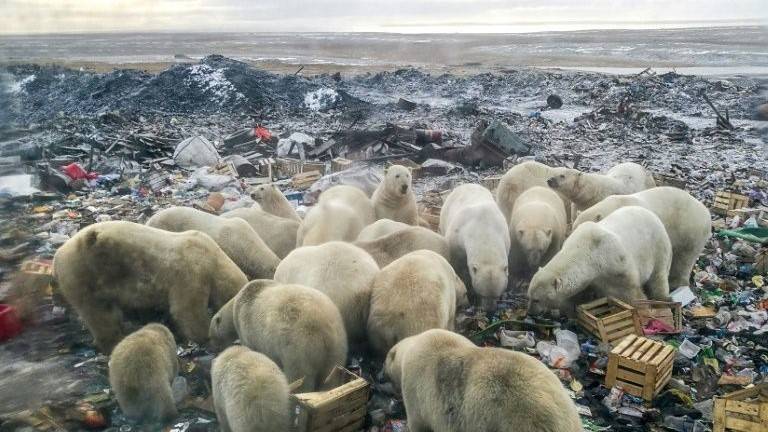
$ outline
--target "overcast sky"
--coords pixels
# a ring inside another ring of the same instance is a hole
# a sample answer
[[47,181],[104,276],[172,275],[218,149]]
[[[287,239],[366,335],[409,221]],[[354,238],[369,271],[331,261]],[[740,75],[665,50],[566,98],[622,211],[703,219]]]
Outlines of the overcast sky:
[[738,23],[768,25],[768,0],[0,0],[0,33],[35,33],[121,31],[262,31],[272,32],[293,31],[364,31],[387,32],[510,32],[599,28],[675,27],[707,23],[711,25],[730,25]]

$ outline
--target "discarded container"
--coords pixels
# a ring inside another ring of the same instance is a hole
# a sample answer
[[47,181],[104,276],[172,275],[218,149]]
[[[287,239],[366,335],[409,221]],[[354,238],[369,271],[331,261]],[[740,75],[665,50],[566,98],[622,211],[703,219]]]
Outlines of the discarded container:
[[672,301],[676,302],[681,304],[682,307],[686,306],[696,299],[695,295],[688,286],[681,286],[676,289],[670,293],[670,297]]
[[184,168],[188,168],[212,166],[219,162],[219,156],[218,152],[211,142],[204,137],[200,135],[188,138],[180,142],[176,147],[173,154],[173,158],[176,164]]
[[714,213],[721,215],[726,215],[728,211],[747,207],[749,200],[747,196],[727,191],[718,191],[716,194],[712,209],[710,210]]
[[620,386],[628,393],[642,398],[648,402],[665,387],[671,376],[675,350],[671,346],[643,337],[629,335],[609,353],[609,359],[605,382],[606,387]]
[[4,341],[12,338],[21,333],[22,327],[21,322],[16,312],[15,308],[10,305],[4,304],[0,304],[0,341]]
[[715,398],[713,415],[714,421],[714,432],[741,432],[764,431],[768,430],[768,383],[762,383],[752,388],[733,392]]
[[443,139],[443,135],[442,131],[436,130],[415,129],[415,144],[442,143]]
[[556,338],[557,346],[563,349],[567,352],[568,358],[571,363],[577,361],[581,353],[577,335],[569,330],[557,329],[554,332]]
[[331,390],[319,392],[291,394],[292,404],[291,413],[295,416],[292,422],[291,431],[300,432],[343,431],[353,431],[360,430],[365,420],[366,409],[370,388],[370,384],[364,379],[337,365],[322,386]]
[[499,332],[499,338],[501,346],[519,350],[526,348],[533,348],[536,344],[533,332],[527,331],[516,331],[501,329]]
[[588,332],[597,337],[602,341],[614,345],[628,335],[642,335],[643,333],[634,307],[613,297],[606,297],[581,305],[577,306],[577,315],[578,323]]
[[678,349],[680,354],[684,356],[689,359],[693,359],[698,355],[702,348],[691,342],[687,339],[685,339]]
[[530,147],[516,134],[509,129],[506,125],[499,121],[492,121],[482,133],[482,137],[485,142],[493,146],[507,154],[527,155],[530,151]]
[[639,300],[631,302],[635,309],[642,328],[645,330],[651,320],[659,320],[668,326],[672,330],[668,331],[656,331],[652,334],[670,334],[679,333],[682,328],[682,311],[681,304],[676,302],[669,302],[649,300]]
[[547,106],[553,109],[558,109],[562,107],[563,103],[562,98],[556,94],[552,94],[547,97]]
[[403,98],[400,98],[397,103],[397,107],[400,109],[407,111],[411,111],[415,109],[418,105],[417,103],[407,100]]

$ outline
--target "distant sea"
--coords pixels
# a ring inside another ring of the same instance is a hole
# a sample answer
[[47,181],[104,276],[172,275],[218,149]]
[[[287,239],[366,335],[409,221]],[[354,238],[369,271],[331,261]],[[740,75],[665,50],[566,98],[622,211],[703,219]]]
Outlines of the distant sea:
[[127,33],[26,35],[0,36],[0,63],[76,61],[113,64],[150,63],[167,63],[196,60],[211,53],[256,63],[279,63],[291,65],[334,65],[370,68],[400,66],[421,66],[554,67],[621,72],[641,68],[680,69],[702,74],[721,72],[768,75],[768,27],[745,26],[643,30],[596,30],[498,34],[407,34],[385,33]]

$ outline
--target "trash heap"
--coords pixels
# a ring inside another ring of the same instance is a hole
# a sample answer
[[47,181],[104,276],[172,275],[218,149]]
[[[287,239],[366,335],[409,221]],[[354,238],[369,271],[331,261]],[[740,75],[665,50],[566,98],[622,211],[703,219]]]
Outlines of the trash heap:
[[[353,77],[276,75],[215,55],[195,64],[178,65],[156,76],[129,69],[102,74],[37,66],[13,66],[0,76],[13,85],[1,86],[14,103],[0,117],[12,120],[0,130],[0,305],[0,353],[0,386],[20,390],[0,398],[0,432],[26,426],[36,430],[141,430],[122,416],[107,382],[107,358],[95,352],[88,335],[51,286],[51,258],[58,247],[83,227],[99,221],[126,220],[143,223],[158,210],[177,205],[194,207],[214,214],[252,205],[248,190],[255,185],[274,181],[302,214],[323,190],[337,184],[351,184],[372,192],[388,163],[410,166],[422,218],[436,227],[444,194],[459,183],[475,182],[493,189],[506,168],[528,159],[595,172],[622,161],[641,162],[657,175],[657,183],[683,187],[713,209],[715,233],[694,270],[691,288],[674,291],[671,305],[613,305],[629,319],[632,334],[659,342],[654,355],[671,353],[656,365],[664,382],[649,400],[607,383],[622,379],[608,364],[621,361],[620,341],[607,342],[589,323],[589,318],[527,317],[524,286],[507,293],[491,316],[469,307],[457,316],[459,331],[479,344],[522,351],[538,357],[555,371],[578,405],[586,430],[708,430],[719,415],[712,399],[740,389],[759,388],[768,374],[768,159],[764,149],[767,125],[754,121],[753,107],[765,102],[757,82],[749,79],[715,80],[645,71],[641,75],[620,77],[580,72],[520,70],[466,76],[434,75],[412,69]],[[174,395],[181,404],[180,415],[166,431],[218,430],[211,404],[209,374],[213,356],[197,346],[180,346],[181,378],[174,383]],[[355,354],[346,367],[372,383],[365,430],[403,431],[407,424],[402,403],[381,374],[381,364]],[[720,123],[702,94],[708,97],[734,128]]]

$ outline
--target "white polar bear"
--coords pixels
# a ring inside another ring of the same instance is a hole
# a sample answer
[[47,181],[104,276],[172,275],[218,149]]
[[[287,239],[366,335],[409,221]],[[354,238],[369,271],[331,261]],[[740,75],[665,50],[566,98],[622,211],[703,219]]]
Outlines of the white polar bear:
[[407,226],[407,228],[395,231],[389,234],[367,241],[359,240],[353,243],[370,254],[380,267],[384,267],[393,261],[411,252],[419,250],[430,250],[442,256],[446,259],[450,260],[450,250],[447,241],[443,236],[428,229],[418,226]]
[[672,246],[672,260],[669,276],[670,287],[674,288],[688,284],[692,269],[711,234],[711,216],[708,208],[684,190],[672,187],[657,187],[629,195],[618,195],[610,196],[582,212],[574,222],[574,229],[583,223],[589,221],[598,222],[619,208],[630,206],[638,206],[648,209],[656,214],[664,225]]
[[401,222],[394,221],[390,219],[380,219],[363,229],[357,237],[356,241],[371,241],[390,234],[399,231],[409,228],[411,225]]
[[509,228],[511,237],[510,258],[510,265],[514,273],[520,276],[529,274],[548,262],[560,249],[565,238],[567,227],[567,217],[563,203],[558,194],[549,188],[534,186],[521,194],[517,199],[510,217],[510,224]]
[[355,240],[363,228],[375,222],[375,213],[371,201],[362,190],[352,186],[340,185],[331,188],[322,193],[318,200],[318,204],[311,208],[297,234],[297,246],[316,245],[335,240],[351,242]]
[[412,176],[409,169],[400,165],[393,165],[385,170],[385,175],[377,188],[374,192],[371,199],[374,207],[377,219],[389,219],[411,225],[416,225],[419,221],[416,200],[412,185]]
[[383,357],[398,341],[432,328],[454,329],[456,307],[468,304],[465,286],[446,259],[432,251],[420,250],[403,256],[382,269],[375,278],[371,289],[370,312],[367,324],[369,342],[374,351]]
[[639,299],[667,300],[669,293],[668,279],[672,253],[670,241],[662,223],[654,213],[641,207],[631,206],[618,209],[598,223],[584,222],[566,239],[560,252],[535,274],[529,286],[529,312],[535,314],[556,309],[570,314],[578,303],[598,297],[613,296],[628,302]]
[[273,184],[264,184],[255,187],[250,192],[250,196],[259,206],[259,208],[273,215],[301,222],[301,219],[291,204],[279,189]]
[[221,218],[239,218],[244,220],[251,226],[267,245],[279,258],[283,258],[296,247],[296,236],[301,222],[292,219],[276,216],[266,212],[256,207],[249,208],[238,208],[221,214]]
[[494,307],[496,301],[507,287],[508,277],[508,256],[510,245],[509,229],[506,221],[489,190],[477,184],[465,184],[454,189],[448,196],[441,210],[439,228],[440,232],[446,237],[450,250],[452,264],[467,285],[471,285],[474,294],[483,308],[490,309]]
[[441,329],[432,329],[403,340],[393,347],[387,355],[384,367],[385,375],[401,390],[408,421],[408,427],[411,432],[465,432],[469,431],[562,432],[582,432],[581,421],[575,406],[557,376],[542,363],[529,355],[497,348],[479,348],[463,336]]
[[553,169],[552,175],[547,181],[548,186],[563,194],[574,203],[580,211],[590,207],[610,195],[625,194],[630,194],[655,187],[655,182],[651,174],[640,165],[633,163],[622,163],[613,167],[605,174],[584,173],[575,169],[563,168],[557,168]]
[[[511,214],[515,203],[520,194],[535,186],[548,187],[547,180],[553,176],[553,168],[538,162],[532,161],[527,161],[511,167],[502,177],[496,191],[496,199],[499,206],[506,219],[509,220]],[[558,194],[563,201],[568,219],[570,222],[570,213],[571,201],[561,194]]]
[[303,285],[314,288],[326,294],[338,308],[343,318],[349,341],[355,343],[363,342],[370,301],[371,285],[379,270],[377,263],[366,251],[347,243],[335,241],[315,246],[306,246],[293,250],[278,266],[273,279],[279,282]]

